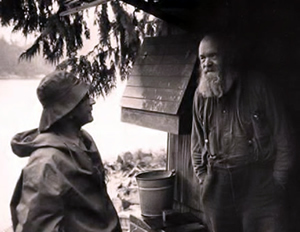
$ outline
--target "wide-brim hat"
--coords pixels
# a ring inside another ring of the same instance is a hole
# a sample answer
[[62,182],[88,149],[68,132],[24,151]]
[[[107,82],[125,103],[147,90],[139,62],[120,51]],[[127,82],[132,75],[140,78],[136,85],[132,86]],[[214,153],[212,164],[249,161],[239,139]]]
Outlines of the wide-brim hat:
[[80,80],[74,75],[65,71],[54,71],[43,78],[40,83],[37,89],[37,94],[40,101],[43,106],[43,109],[40,121],[39,127],[39,131],[42,132],[47,131],[53,124],[66,115],[77,106],[80,101],[88,94],[90,86],[86,83]]

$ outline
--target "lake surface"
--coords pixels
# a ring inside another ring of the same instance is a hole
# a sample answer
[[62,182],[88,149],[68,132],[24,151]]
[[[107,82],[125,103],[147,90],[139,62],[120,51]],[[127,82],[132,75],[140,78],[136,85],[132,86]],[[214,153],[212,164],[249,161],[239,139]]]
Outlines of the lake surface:
[[[1,126],[0,131],[0,189],[1,193],[0,200],[0,232],[10,226],[10,217],[9,204],[14,187],[23,166],[26,165],[27,159],[18,157],[13,154],[10,147],[10,141],[13,135],[19,132],[37,127],[42,110],[42,108],[36,96],[36,89],[40,81],[35,79],[33,80],[0,80],[0,122]],[[114,161],[118,155],[123,152],[140,150],[153,152],[161,150],[166,150],[167,142],[167,133],[136,126],[120,122],[120,115],[121,109],[119,104],[126,82],[118,83],[118,88],[113,91],[109,96],[104,99],[102,97],[97,99],[93,111],[94,121],[84,127],[93,137],[104,161]]]

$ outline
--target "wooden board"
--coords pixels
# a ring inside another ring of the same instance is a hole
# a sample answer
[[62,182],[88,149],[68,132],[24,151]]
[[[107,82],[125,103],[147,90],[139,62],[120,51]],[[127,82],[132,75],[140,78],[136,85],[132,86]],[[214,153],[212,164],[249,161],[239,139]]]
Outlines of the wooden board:
[[163,65],[173,65],[192,64],[192,66],[195,62],[195,55],[187,51],[185,56],[183,60],[182,55],[175,55],[177,54],[172,55],[168,54],[169,55],[161,55],[149,54],[147,53],[139,55],[136,59],[134,63],[134,65],[158,65],[156,64]]
[[[181,36],[170,36],[164,37],[146,38],[140,50],[132,69],[124,92],[121,101],[121,106],[124,111],[122,118],[127,122],[151,128],[178,134],[183,126],[179,126],[181,114],[190,114],[192,98],[185,96],[191,96],[188,91],[194,91],[190,84],[194,72],[198,51],[198,43],[195,39],[185,35]],[[146,112],[151,114],[143,115],[139,112]],[[174,122],[172,116],[177,116]]]
[[[190,77],[192,73],[194,66],[194,64],[184,64],[178,65],[180,64],[173,65],[175,64],[165,65],[157,64],[155,65],[134,65],[134,66],[130,73],[130,76],[138,76],[142,77],[147,76],[161,77],[161,78],[173,76],[179,76],[183,78]],[[194,58],[195,62],[196,62],[196,57]]]
[[188,43],[191,42],[187,40],[185,43],[179,44],[175,44],[171,41],[165,44],[163,44],[165,46],[161,46],[162,44],[151,44],[148,42],[143,44],[143,45],[139,51],[139,56],[146,55],[150,55],[148,54],[155,55],[182,55],[185,57],[197,50],[198,44],[196,43],[192,44]]
[[151,87],[153,88],[158,87],[164,89],[185,90],[185,89],[190,78],[189,77],[185,78],[183,78],[179,76],[162,77],[156,76],[158,77],[142,76],[132,76],[128,79],[127,86],[131,86],[144,87],[146,88]]
[[179,204],[192,209],[197,212],[201,215],[200,192],[200,186],[195,175],[194,175],[192,163],[190,147],[191,137],[190,135],[182,135],[168,134],[168,170],[176,169],[176,176],[175,193],[174,198]]
[[121,102],[122,107],[129,108],[138,109],[151,112],[170,114],[176,115],[176,114],[178,110],[178,103],[176,102],[164,101],[158,100],[140,99],[132,98],[128,98],[122,97]]
[[162,114],[160,114],[149,112],[137,110],[134,110],[126,108],[122,108],[121,113],[121,121],[124,122],[146,127],[172,133],[174,134],[178,134],[179,130],[179,120],[178,116]]
[[147,37],[145,40],[143,44],[147,44],[147,43],[155,45],[166,44],[187,44],[187,42],[193,43],[197,44],[201,38],[197,37],[199,36],[195,34],[183,34],[179,35],[173,35],[157,37]]
[[123,97],[131,98],[144,99],[154,100],[163,101],[169,101],[173,102],[173,101],[177,102],[181,100],[181,96],[183,92],[183,90],[170,89],[164,88],[159,88],[143,87],[145,88],[131,86],[127,86],[123,94]]

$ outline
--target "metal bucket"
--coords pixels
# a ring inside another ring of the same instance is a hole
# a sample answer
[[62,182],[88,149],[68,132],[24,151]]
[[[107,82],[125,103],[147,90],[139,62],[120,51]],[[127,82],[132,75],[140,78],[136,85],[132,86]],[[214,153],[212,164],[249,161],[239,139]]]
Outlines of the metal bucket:
[[136,176],[139,192],[141,212],[142,216],[149,217],[153,217],[162,216],[162,211],[165,210],[172,209],[173,204],[174,188],[175,172],[173,171],[155,170],[141,173]]

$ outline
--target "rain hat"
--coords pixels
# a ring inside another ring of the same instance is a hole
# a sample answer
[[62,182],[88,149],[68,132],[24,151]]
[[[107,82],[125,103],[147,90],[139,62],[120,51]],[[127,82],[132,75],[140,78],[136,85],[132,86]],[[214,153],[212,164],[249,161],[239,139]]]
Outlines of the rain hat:
[[47,130],[56,122],[71,111],[84,97],[88,93],[89,89],[89,85],[86,83],[80,80],[74,75],[65,71],[54,71],[43,78],[40,83],[37,89],[37,96],[43,107],[42,113],[39,126],[39,131],[43,132]]

